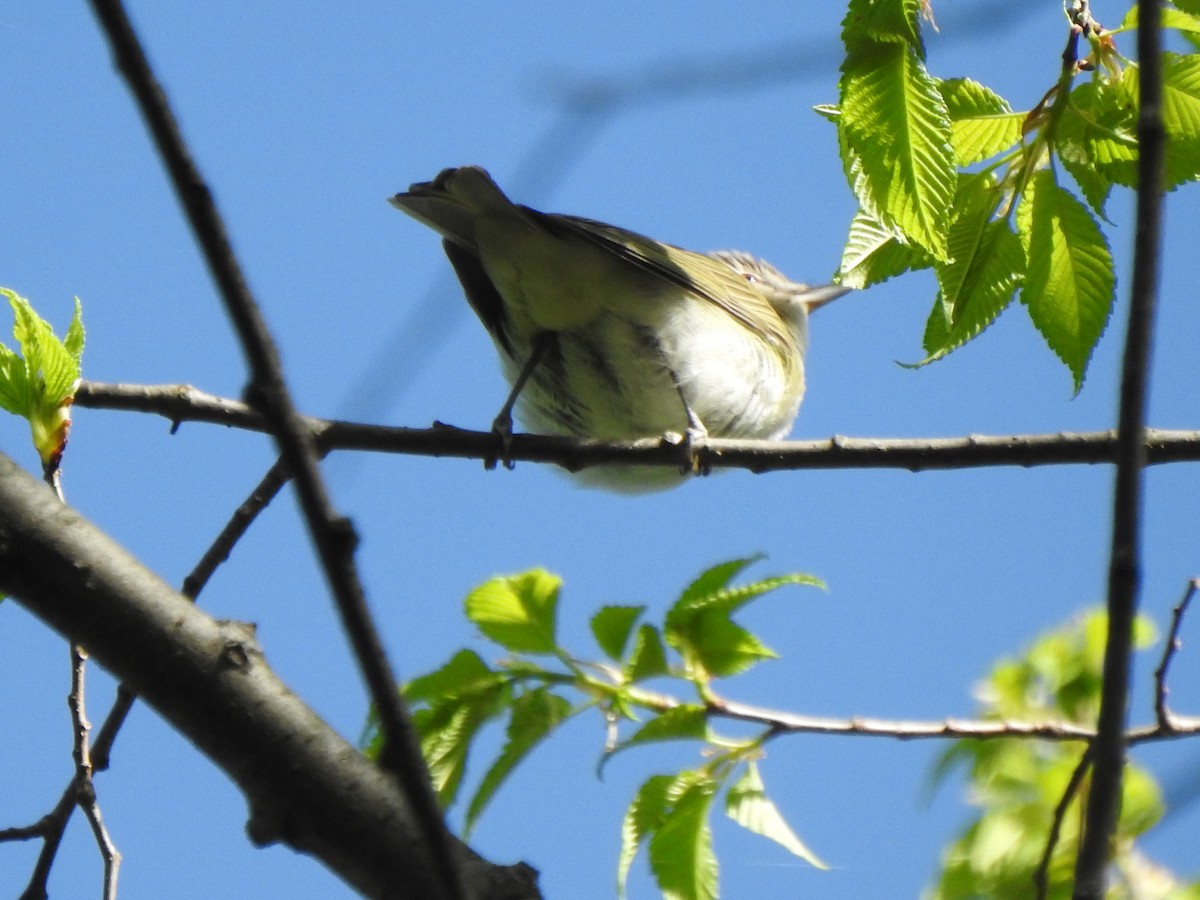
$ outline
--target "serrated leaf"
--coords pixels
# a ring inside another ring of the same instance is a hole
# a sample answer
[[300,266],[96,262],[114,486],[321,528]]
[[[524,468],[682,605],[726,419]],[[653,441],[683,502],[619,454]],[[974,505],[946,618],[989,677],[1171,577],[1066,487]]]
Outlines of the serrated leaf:
[[848,179],[862,207],[881,222],[899,229],[913,242],[939,260],[946,257],[946,230],[956,177],[948,112],[939,90],[911,45],[897,42],[849,45],[840,80],[840,104],[839,139]]
[[[1200,16],[1190,12],[1168,6],[1162,6],[1160,20],[1162,28],[1177,30],[1184,33],[1200,33]],[[1138,27],[1139,19],[1139,6],[1135,3],[1127,12],[1120,26],[1122,30]]]
[[820,869],[828,868],[797,836],[780,813],[777,807],[767,796],[756,762],[750,760],[740,778],[729,788],[726,798],[726,814],[744,828],[778,843],[793,854]]
[[469,835],[479,816],[496,792],[519,763],[556,728],[572,714],[571,704],[565,699],[544,688],[537,688],[521,695],[512,704],[506,742],[500,754],[485,774],[467,809],[464,825],[464,840]]
[[[1065,148],[1066,152],[1060,154],[1060,159],[1064,167],[1078,186],[1086,201],[1096,215],[1107,221],[1106,204],[1114,183],[1108,176],[1069,148]],[[1059,149],[1065,149],[1062,144]]]
[[[0,355],[0,406],[25,418],[29,423],[34,445],[46,470],[57,467],[65,445],[70,424],[70,405],[80,377],[79,354],[71,352],[57,337],[48,323],[39,316],[27,300],[9,289],[0,288],[0,294],[7,298],[14,314],[13,334],[20,349],[20,356],[6,347]],[[76,309],[69,334],[73,346],[82,352],[82,330],[80,304],[76,297]]]
[[654,775],[647,779],[639,788],[624,817],[621,830],[621,848],[618,863],[618,898],[624,898],[629,870],[642,841],[660,825],[669,807],[669,793],[676,780],[676,775]]
[[861,209],[852,220],[838,273],[838,282],[849,287],[862,289],[911,270],[926,268],[932,264],[932,258],[920,249],[902,242],[897,233]]
[[1190,138],[1200,138],[1200,56],[1192,54],[1186,55],[1163,52],[1163,102],[1162,111],[1164,127],[1169,135]]
[[951,124],[951,140],[958,166],[967,166],[1004,152],[1019,142],[1024,114],[1014,113],[1005,99],[976,81],[965,78],[936,81],[946,106]]
[[80,297],[75,296],[74,301],[74,312],[64,340],[64,347],[78,366],[80,362],[85,343],[85,332],[82,320],[82,309]]
[[419,734],[422,752],[429,770],[431,780],[443,807],[449,807],[454,801],[465,773],[470,747],[473,739],[483,725],[500,714],[507,705],[508,694],[501,686],[490,693],[486,692],[473,696],[468,700],[454,700],[414,711],[412,721]]
[[657,713],[632,734],[628,739],[620,742],[609,752],[608,756],[632,747],[644,744],[678,740],[706,740],[708,736],[708,719],[704,706],[685,704]]
[[688,664],[694,667],[699,666],[705,675],[718,678],[730,677],[743,672],[759,661],[766,659],[777,658],[777,654],[763,643],[753,634],[730,620],[722,609],[703,612],[694,622],[680,648]]
[[885,42],[900,42],[910,45],[923,59],[924,49],[918,22],[921,0],[902,0],[882,3],[875,0],[851,0],[842,23],[842,39],[848,50],[864,43]]
[[0,407],[12,414],[24,417],[33,407],[33,400],[24,362],[17,353],[0,344]]
[[[1165,188],[1171,191],[1180,185],[1200,179],[1200,138],[1197,134],[1197,76],[1196,55],[1164,54],[1164,87],[1163,122],[1166,133],[1165,156]],[[1121,87],[1129,97],[1137,97],[1139,72],[1136,66],[1128,66],[1122,74]],[[1129,186],[1137,187],[1136,166],[1129,177]]]
[[505,676],[490,669],[479,655],[468,649],[461,649],[443,666],[432,672],[414,679],[404,687],[403,693],[410,702],[434,702],[454,697],[460,697],[488,689],[505,681]]
[[1111,254],[1104,237],[1088,210],[1072,195],[1057,185],[1050,170],[1041,170],[1031,177],[1017,209],[1017,227],[1028,263],[1021,297],[1034,323],[1052,349],[1072,371],[1076,393],[1083,385],[1088,361],[1108,321],[1114,298],[1115,279]]
[[756,554],[751,556],[732,560],[715,565],[706,570],[686,587],[672,608],[685,606],[697,598],[707,596],[721,590],[734,578],[750,565],[764,558],[764,554]]
[[710,778],[694,779],[676,800],[650,838],[648,847],[651,870],[665,898],[672,900],[714,900],[717,896],[718,866],[712,847],[712,837],[708,816],[717,785]]
[[540,568],[516,575],[495,577],[471,591],[466,598],[465,606],[467,618],[476,624],[485,636],[511,651],[530,653],[553,653],[556,649],[556,609],[562,580]]
[[669,670],[664,646],[658,629],[648,624],[643,624],[638,630],[634,645],[623,671],[626,680],[630,683],[637,683],[647,679],[667,674]]
[[1128,85],[1124,81],[1120,84],[1097,81],[1084,83],[1072,91],[1069,104],[1059,122],[1055,137],[1055,150],[1073,176],[1085,191],[1090,204],[1102,214],[1103,203],[1099,202],[1107,193],[1104,180],[1130,187],[1135,186],[1137,179],[1136,96],[1130,93]]
[[942,357],[980,334],[1009,303],[1021,278],[1025,263],[1022,246],[1006,220],[992,219],[1002,199],[994,178],[989,175],[975,175],[960,179],[954,223],[951,227],[949,245],[952,258],[949,263],[935,265],[939,283],[939,294],[927,323],[923,340],[927,363]]
[[591,631],[602,651],[611,659],[618,662],[622,660],[630,636],[637,621],[645,610],[646,606],[627,606],[614,605],[601,608],[591,619]]
[[671,642],[672,634],[685,627],[701,613],[718,612],[729,615],[759,597],[787,585],[801,585],[825,588],[824,582],[817,577],[803,573],[792,573],[786,575],[770,577],[743,585],[715,588],[707,592],[694,592],[689,589],[668,611],[665,624],[667,640]]

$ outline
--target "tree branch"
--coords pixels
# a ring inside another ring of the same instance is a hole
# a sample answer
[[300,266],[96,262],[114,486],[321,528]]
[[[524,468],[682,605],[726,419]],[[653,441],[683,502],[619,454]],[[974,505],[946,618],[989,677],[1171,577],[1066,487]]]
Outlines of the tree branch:
[[[250,630],[240,624],[214,621],[154,575],[7,457],[0,454],[0,587],[68,640],[87,647],[93,658],[130,687],[229,775],[246,796],[250,811],[249,834],[258,844],[279,841],[316,858],[365,895],[426,900],[444,889],[441,873],[431,860],[422,837],[423,823],[399,785],[327,726],[270,671]],[[470,896],[479,900],[509,900],[538,897],[531,869],[490,865],[459,841],[452,844]]]
[[1145,416],[1159,274],[1161,215],[1164,158],[1160,21],[1161,1],[1138,0],[1137,56],[1139,65],[1138,182],[1130,311],[1123,362],[1118,422],[1118,442],[1113,507],[1113,523],[1108,585],[1108,625],[1097,736],[1092,747],[1093,773],[1079,855],[1076,860],[1074,897],[1078,900],[1099,900],[1106,894],[1106,873],[1119,816],[1125,758],[1125,727],[1130,679],[1133,627],[1137,609],[1141,570],[1141,517],[1143,501],[1143,469],[1146,463]]
[[1169,632],[1165,641],[1160,662],[1154,673],[1155,694],[1154,705],[1156,721],[1160,728],[1167,729],[1173,727],[1173,717],[1166,702],[1169,692],[1167,677],[1170,664],[1181,645],[1179,638],[1183,618],[1195,593],[1200,589],[1200,578],[1191,580],[1181,601],[1173,610]]
[[369,610],[354,560],[357,538],[349,521],[335,511],[319,471],[317,449],[289,394],[275,343],[246,282],[211,193],[193,161],[174,116],[120,0],[91,0],[91,5],[107,37],[119,69],[137,101],[238,336],[252,376],[245,392],[269,423],[281,457],[295,481],[300,506],[379,720],[384,739],[378,762],[410,793],[421,822],[424,843],[441,871],[440,886],[428,896],[454,898],[462,896],[447,832],[415,733]]
[[[703,465],[716,469],[743,468],[755,472],[813,469],[885,468],[921,471],[996,466],[1032,466],[1078,464],[1110,464],[1116,461],[1117,431],[906,439],[837,437],[806,441],[697,440],[693,445]],[[269,430],[264,418],[244,403],[206,393],[188,385],[128,385],[84,381],[74,400],[79,407],[143,412],[160,415],[172,422],[173,430],[188,420],[263,432]],[[437,423],[433,428],[421,429],[302,417],[322,452],[345,450],[481,459],[497,454],[496,436],[489,431],[473,431]],[[603,442],[552,436],[514,434],[508,457],[520,461],[554,463],[570,471],[614,463],[663,466],[678,463],[680,447],[655,439],[624,442]],[[1147,429],[1144,436],[1148,464],[1200,461],[1200,431]]]

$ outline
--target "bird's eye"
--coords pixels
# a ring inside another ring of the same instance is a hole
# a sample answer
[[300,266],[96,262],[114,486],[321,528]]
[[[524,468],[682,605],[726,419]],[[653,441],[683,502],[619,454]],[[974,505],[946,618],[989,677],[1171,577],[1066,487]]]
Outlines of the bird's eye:
[[748,272],[743,272],[742,276],[747,282],[754,283],[758,281],[757,276],[752,273]]

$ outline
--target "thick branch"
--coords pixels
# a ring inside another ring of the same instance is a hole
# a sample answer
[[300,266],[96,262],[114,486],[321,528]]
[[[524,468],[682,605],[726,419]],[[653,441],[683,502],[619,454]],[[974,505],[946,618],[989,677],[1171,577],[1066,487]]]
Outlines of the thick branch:
[[[426,850],[418,816],[395,781],[362,756],[287,689],[268,668],[250,630],[240,624],[214,622],[79,515],[57,501],[49,489],[0,454],[0,587],[68,640],[86,646],[93,658],[134,690],[233,779],[246,796],[250,811],[249,834],[260,843],[280,841],[319,859],[363,894],[420,900],[438,896],[442,881]],[[493,867],[456,841],[454,853],[469,883],[468,894],[479,899],[537,897],[529,869]]]
[[[694,444],[702,463],[714,469],[743,468],[756,472],[807,469],[893,468],[915,471],[984,467],[1114,463],[1118,436],[1115,431],[906,439],[833,437],[821,440],[792,441],[698,440]],[[264,418],[243,403],[203,392],[189,385],[132,385],[84,382],[75,397],[78,407],[146,412],[163,416],[176,425],[186,421],[205,422],[256,431],[268,431]],[[471,431],[441,424],[427,430],[304,417],[322,451],[351,450],[431,456],[484,459],[497,453],[496,436],[490,432]],[[507,454],[512,460],[553,463],[572,471],[603,464],[668,465],[678,463],[680,448],[655,439],[613,443],[517,433]],[[1147,429],[1144,439],[1148,464],[1200,461],[1200,431]]]

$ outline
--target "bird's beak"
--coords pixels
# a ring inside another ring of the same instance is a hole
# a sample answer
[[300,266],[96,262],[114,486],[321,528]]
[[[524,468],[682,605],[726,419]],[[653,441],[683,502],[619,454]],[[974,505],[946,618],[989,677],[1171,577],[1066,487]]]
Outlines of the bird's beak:
[[803,296],[803,300],[806,310],[810,314],[816,310],[849,292],[854,289],[841,285],[832,284],[809,289]]

